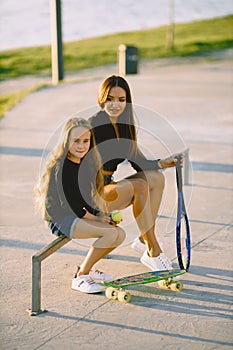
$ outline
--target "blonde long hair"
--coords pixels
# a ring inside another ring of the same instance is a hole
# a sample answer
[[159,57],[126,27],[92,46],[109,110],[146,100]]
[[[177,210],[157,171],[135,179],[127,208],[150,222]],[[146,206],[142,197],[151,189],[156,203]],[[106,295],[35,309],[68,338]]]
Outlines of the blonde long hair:
[[44,169],[41,174],[34,189],[35,200],[35,204],[41,212],[44,219],[47,220],[48,218],[46,212],[46,201],[50,180],[52,170],[55,165],[60,159],[64,159],[68,153],[68,143],[71,130],[76,127],[81,127],[85,128],[90,131],[91,134],[89,153],[89,157],[87,157],[87,161],[90,169],[95,169],[96,178],[93,178],[92,189],[92,197],[95,203],[100,207],[104,207],[103,203],[100,197],[103,191],[104,185],[104,180],[103,175],[101,170],[102,168],[101,159],[98,151],[96,145],[93,132],[90,125],[88,121],[82,118],[75,117],[70,119],[66,121],[61,132],[58,142],[51,152],[47,156],[45,164]]

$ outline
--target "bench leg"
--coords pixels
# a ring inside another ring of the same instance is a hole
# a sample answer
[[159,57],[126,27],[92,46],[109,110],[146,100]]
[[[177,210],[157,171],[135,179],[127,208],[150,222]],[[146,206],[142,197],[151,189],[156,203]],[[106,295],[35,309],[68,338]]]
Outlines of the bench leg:
[[27,310],[30,316],[36,316],[42,313],[47,312],[47,310],[42,310],[41,307],[41,262],[50,255],[70,241],[70,239],[64,236],[60,236],[52,242],[46,246],[34,255],[32,257],[32,308]]
[[32,316],[38,316],[36,315],[43,313],[48,311],[46,310],[42,310],[41,307],[41,261],[36,257],[38,256],[32,256],[32,308],[28,310],[29,315]]

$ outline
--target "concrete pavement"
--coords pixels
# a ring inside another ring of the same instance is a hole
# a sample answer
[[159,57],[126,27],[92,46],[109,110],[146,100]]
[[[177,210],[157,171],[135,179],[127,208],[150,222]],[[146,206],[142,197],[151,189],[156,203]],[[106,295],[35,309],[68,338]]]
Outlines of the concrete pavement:
[[[171,152],[189,148],[191,165],[189,176],[189,185],[185,186],[185,198],[191,225],[192,241],[192,259],[190,271],[182,278],[185,286],[181,294],[158,289],[154,283],[130,288],[133,297],[130,304],[123,304],[105,298],[104,294],[87,295],[71,290],[71,280],[76,265],[81,262],[88,248],[83,242],[71,241],[42,263],[42,306],[50,312],[31,318],[25,310],[31,306],[31,256],[54,238],[42,221],[40,215],[34,210],[32,192],[41,163],[42,149],[50,148],[57,136],[56,129],[63,121],[75,113],[86,118],[97,109],[96,96],[100,82],[108,75],[117,73],[117,68],[113,66],[83,73],[81,81],[45,88],[29,95],[7,114],[1,122],[0,138],[1,146],[1,255],[1,349],[8,350],[65,349],[69,350],[116,349],[146,349],[199,350],[228,349],[232,347],[232,190],[232,165],[233,161],[232,146],[232,79],[233,63],[228,58],[210,62],[151,61],[141,64],[139,74],[125,77],[131,86],[137,122],[140,126],[138,137],[143,150],[150,156],[165,156]],[[138,233],[130,209],[124,212],[123,226],[127,233],[126,242],[109,256],[98,264],[98,268],[112,273],[117,277],[148,270],[139,262],[140,256],[130,248],[130,243]],[[165,171],[166,187],[157,225],[157,233],[167,254],[176,264],[175,233],[176,190],[174,168]],[[123,165],[119,170],[118,177],[123,176],[127,170]]]

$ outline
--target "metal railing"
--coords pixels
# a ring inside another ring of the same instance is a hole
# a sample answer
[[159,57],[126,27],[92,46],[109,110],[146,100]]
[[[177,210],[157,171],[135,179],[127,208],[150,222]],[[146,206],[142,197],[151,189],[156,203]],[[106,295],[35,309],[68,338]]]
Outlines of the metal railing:
[[39,251],[34,255],[32,257],[32,308],[27,310],[30,316],[38,316],[36,315],[49,311],[47,310],[42,310],[41,307],[41,262],[60,248],[66,244],[70,241],[70,238],[69,238],[65,236],[60,236]]

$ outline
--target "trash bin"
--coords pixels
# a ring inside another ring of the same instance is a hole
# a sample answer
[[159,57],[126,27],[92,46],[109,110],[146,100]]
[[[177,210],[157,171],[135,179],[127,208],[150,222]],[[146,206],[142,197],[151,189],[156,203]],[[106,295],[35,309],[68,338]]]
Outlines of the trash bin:
[[138,72],[138,48],[134,46],[127,46],[123,44],[122,43],[119,47],[119,75],[123,76],[127,74],[137,74]]

